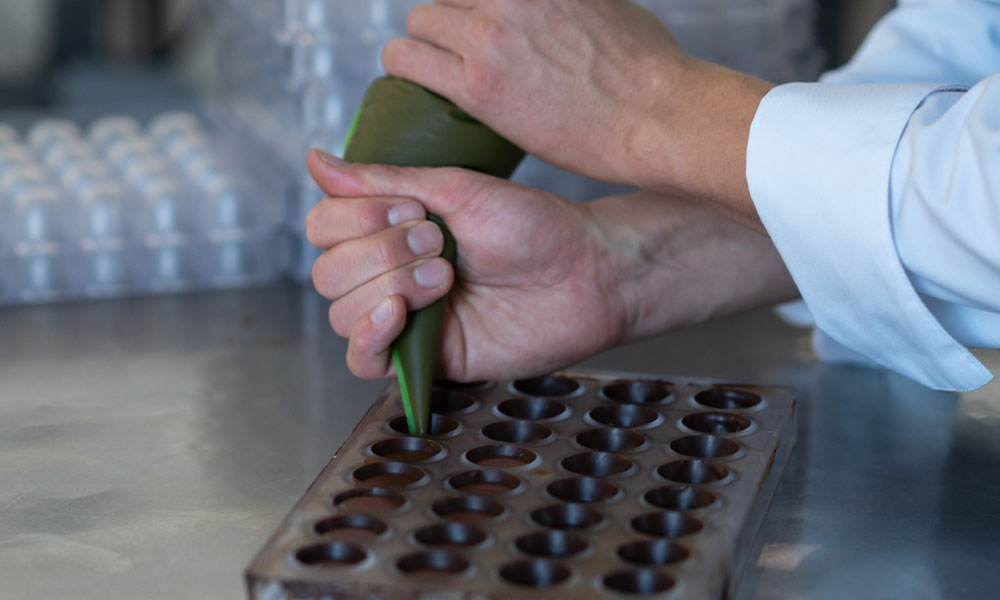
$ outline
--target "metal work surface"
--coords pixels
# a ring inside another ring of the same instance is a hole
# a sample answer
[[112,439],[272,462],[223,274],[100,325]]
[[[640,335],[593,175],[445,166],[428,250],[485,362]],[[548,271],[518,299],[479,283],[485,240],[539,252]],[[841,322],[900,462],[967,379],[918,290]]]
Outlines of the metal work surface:
[[[191,598],[236,599],[245,597],[242,571],[376,398],[385,383],[356,380],[344,368],[345,343],[328,330],[327,304],[310,291],[281,289],[0,310],[0,598],[16,600],[42,598]],[[809,349],[808,333],[785,326],[767,311],[690,328],[609,352],[586,362],[581,368],[690,375],[796,386],[799,398],[798,442],[764,523],[755,599],[927,598],[992,598],[1000,587],[1000,503],[1000,384],[962,395],[931,392],[885,371],[816,365]],[[1000,354],[980,353],[994,371],[1000,370]]]
[[710,380],[627,373],[576,372],[512,381],[435,388],[433,420],[427,437],[410,437],[397,384],[389,386],[248,569],[250,596],[264,600],[292,599],[411,598],[447,593],[456,598],[603,598],[610,594],[712,599],[746,597],[740,576],[794,442],[794,395],[789,388],[720,385]]

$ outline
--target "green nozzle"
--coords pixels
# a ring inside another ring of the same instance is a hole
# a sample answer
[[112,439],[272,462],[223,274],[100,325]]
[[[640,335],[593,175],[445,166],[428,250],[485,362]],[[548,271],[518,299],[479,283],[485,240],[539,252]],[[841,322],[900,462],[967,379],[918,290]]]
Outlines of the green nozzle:
[[[524,152],[470,116],[446,99],[414,83],[394,78],[379,78],[371,85],[353,122],[346,142],[345,159],[350,162],[388,164],[399,166],[430,167],[457,166],[504,178],[511,175],[524,157]],[[443,298],[424,309],[410,313],[404,330],[394,343],[392,353],[410,433],[423,436],[429,432],[432,387],[447,299]],[[438,224],[444,234],[445,244],[442,255],[454,265],[457,259],[457,246],[454,238],[442,219],[430,214],[429,219]]]

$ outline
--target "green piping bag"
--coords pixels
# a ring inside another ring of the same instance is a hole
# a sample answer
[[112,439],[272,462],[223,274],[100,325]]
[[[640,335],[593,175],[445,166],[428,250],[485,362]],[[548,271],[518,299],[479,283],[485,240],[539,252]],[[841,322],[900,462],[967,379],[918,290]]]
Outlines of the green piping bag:
[[[418,167],[461,167],[508,179],[524,157],[524,152],[444,98],[416,84],[404,80],[386,77],[377,79],[369,88],[351,126],[345,146],[345,160],[355,163],[371,163]],[[408,315],[406,327],[393,344],[392,353],[409,430],[412,435],[425,435],[429,432],[433,382],[447,300],[442,298],[431,305]],[[442,219],[435,215],[428,215],[441,228],[445,241],[442,256],[454,265],[457,258],[457,246],[454,238]]]

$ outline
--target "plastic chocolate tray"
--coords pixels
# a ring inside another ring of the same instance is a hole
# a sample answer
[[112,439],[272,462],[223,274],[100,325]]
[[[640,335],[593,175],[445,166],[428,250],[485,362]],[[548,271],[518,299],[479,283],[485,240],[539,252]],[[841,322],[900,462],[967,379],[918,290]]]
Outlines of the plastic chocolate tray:
[[265,600],[289,598],[519,598],[647,596],[670,598],[734,598],[749,593],[741,573],[752,565],[754,540],[794,442],[795,398],[790,389],[618,373],[570,373],[526,380],[467,385],[444,384],[436,389],[432,433],[426,437],[408,437],[397,386],[391,383],[250,565],[246,574],[250,598]]

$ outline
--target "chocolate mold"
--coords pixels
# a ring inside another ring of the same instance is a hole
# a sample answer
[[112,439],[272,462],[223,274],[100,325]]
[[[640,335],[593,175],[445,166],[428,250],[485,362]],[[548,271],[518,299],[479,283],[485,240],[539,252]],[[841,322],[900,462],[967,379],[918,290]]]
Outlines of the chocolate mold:
[[746,570],[754,567],[756,534],[794,443],[795,399],[790,389],[674,377],[589,373],[564,373],[517,381],[458,384],[438,382],[432,395],[434,411],[427,437],[409,436],[396,384],[391,384],[255,558],[246,573],[249,597],[264,600],[326,598],[399,600],[436,595],[498,599],[568,597],[746,598],[750,592]]

